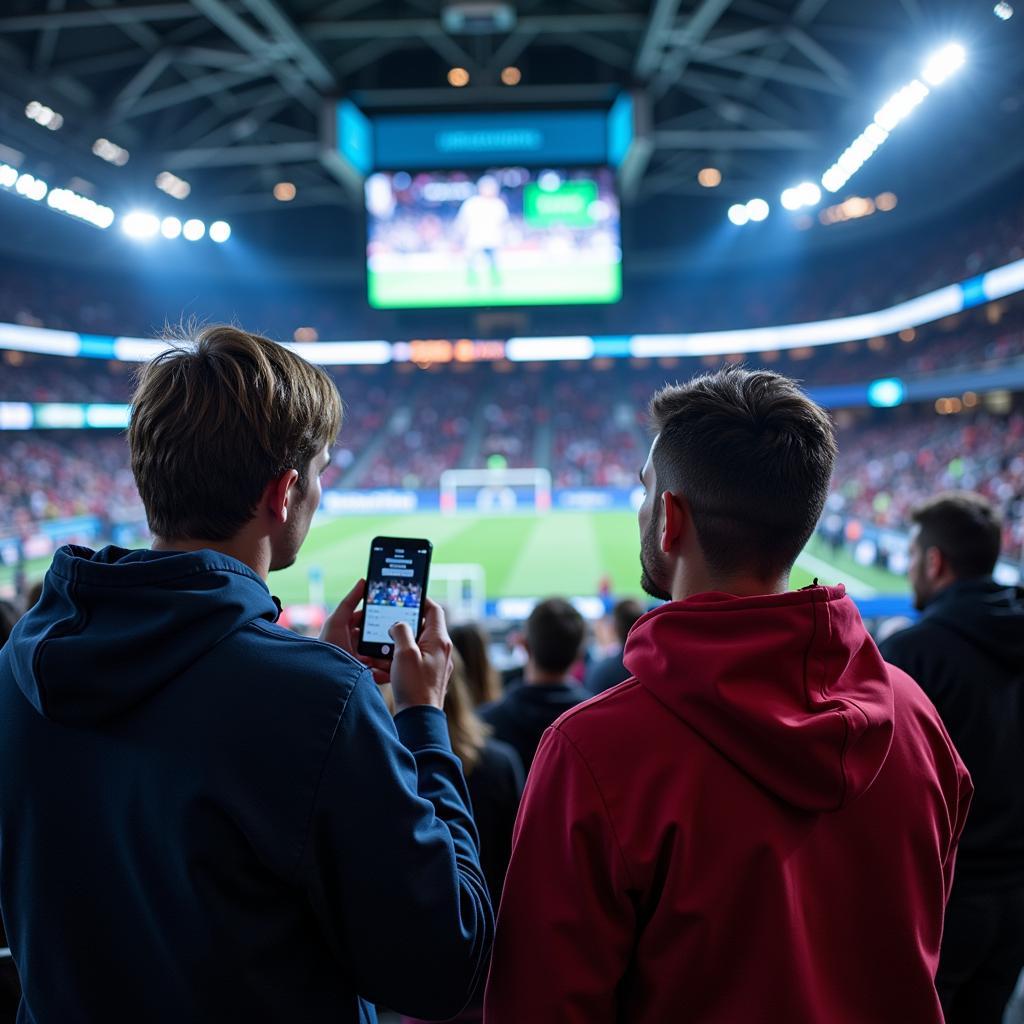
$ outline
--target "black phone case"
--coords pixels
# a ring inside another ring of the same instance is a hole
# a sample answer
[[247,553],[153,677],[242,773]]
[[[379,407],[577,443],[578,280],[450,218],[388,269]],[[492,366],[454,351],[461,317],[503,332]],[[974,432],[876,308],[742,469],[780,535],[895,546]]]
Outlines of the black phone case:
[[[430,568],[433,551],[433,544],[425,538],[378,536],[371,540],[370,550],[364,588],[364,610],[366,606],[365,600],[371,580],[371,569],[373,561],[373,549],[374,545],[387,546],[409,546],[418,545],[427,549],[426,563],[423,575],[420,610],[416,634],[418,638],[423,629]],[[358,653],[366,657],[390,660],[393,654],[393,644],[366,643],[361,639],[358,646]],[[385,654],[383,647],[390,648]]]

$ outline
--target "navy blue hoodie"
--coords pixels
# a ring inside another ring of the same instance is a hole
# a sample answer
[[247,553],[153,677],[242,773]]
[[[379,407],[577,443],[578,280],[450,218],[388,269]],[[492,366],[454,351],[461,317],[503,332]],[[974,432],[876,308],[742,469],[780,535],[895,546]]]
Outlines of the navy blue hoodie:
[[0,658],[0,907],[25,991],[18,1022],[73,1024],[77,1022],[364,1022],[374,1020],[373,1001],[417,1017],[442,1018],[459,1012],[486,967],[494,925],[465,784],[440,710],[409,708],[392,720],[368,671],[338,647],[290,633],[274,624],[279,609],[263,581],[242,563],[217,552],[177,553],[67,547],[57,552],[39,603],[19,622]]

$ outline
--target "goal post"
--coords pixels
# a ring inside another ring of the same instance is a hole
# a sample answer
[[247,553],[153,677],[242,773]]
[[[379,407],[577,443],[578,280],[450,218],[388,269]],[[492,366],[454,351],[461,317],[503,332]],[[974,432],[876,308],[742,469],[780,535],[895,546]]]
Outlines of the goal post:
[[501,514],[528,508],[534,512],[548,512],[551,507],[551,472],[542,467],[508,469],[456,469],[443,471],[440,478],[440,509],[445,514],[464,512]]
[[432,598],[444,607],[449,625],[457,625],[466,622],[480,622],[485,618],[486,604],[486,580],[483,566],[473,563],[442,563],[431,565],[429,584]]

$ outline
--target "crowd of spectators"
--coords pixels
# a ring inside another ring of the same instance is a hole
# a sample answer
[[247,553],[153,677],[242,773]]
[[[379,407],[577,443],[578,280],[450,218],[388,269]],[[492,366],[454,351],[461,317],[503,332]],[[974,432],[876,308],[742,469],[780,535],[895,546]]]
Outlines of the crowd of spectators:
[[1013,561],[1024,562],[1024,412],[1017,411],[1005,417],[982,412],[968,417],[928,415],[902,419],[897,425],[879,422],[854,428],[840,435],[840,454],[828,510],[882,527],[905,529],[914,505],[942,490],[970,490],[986,496],[1004,515],[1003,555]]

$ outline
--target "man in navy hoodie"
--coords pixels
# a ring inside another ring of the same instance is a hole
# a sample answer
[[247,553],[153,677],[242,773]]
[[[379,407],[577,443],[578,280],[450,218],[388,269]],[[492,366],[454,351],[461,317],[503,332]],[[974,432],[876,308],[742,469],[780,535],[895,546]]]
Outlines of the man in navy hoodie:
[[419,643],[403,625],[393,631],[397,652],[390,670],[397,711],[393,721],[374,682],[387,680],[386,666],[367,667],[352,656],[360,625],[361,579],[330,619],[322,640],[302,638],[274,624],[280,608],[264,582],[269,572],[293,563],[320,499],[320,479],[340,425],[341,403],[329,376],[278,345],[232,328],[216,327],[158,357],[145,371],[135,396],[129,438],[134,472],[154,537],[152,550],[63,548],[55,555],[39,604],[19,623],[0,657],[0,905],[24,990],[19,1022],[314,1022],[373,1021],[376,1001],[421,1018],[444,1018],[458,1013],[486,969],[493,924],[466,787],[440,710],[452,664],[442,610],[431,603]]

